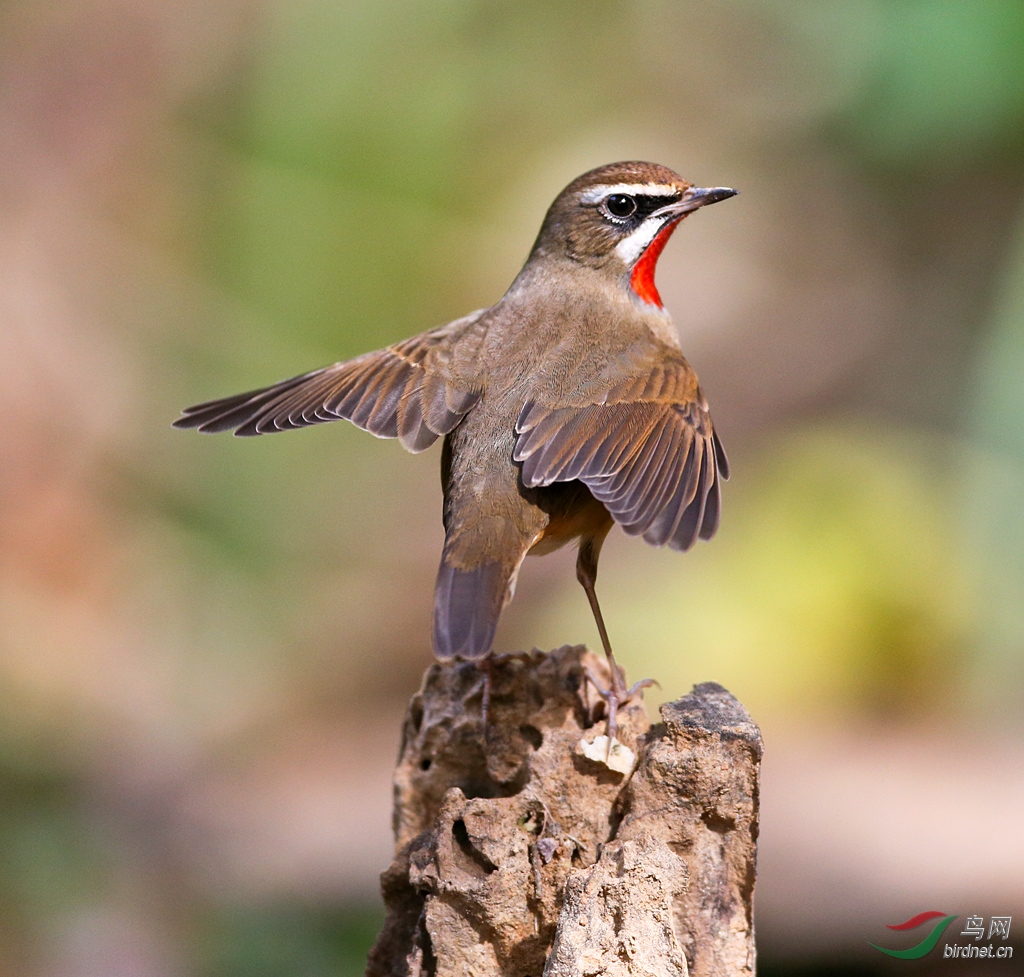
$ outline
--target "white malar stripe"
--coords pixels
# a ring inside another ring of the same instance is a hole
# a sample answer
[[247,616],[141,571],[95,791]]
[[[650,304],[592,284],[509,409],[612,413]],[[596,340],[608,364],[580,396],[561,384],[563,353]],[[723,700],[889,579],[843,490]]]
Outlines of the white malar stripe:
[[648,196],[667,196],[678,197],[681,192],[679,188],[671,185],[653,184],[616,184],[614,185],[598,185],[591,188],[581,195],[580,199],[582,203],[589,204],[596,203],[613,194],[622,194]]
[[665,223],[665,217],[650,217],[634,231],[618,243],[615,249],[616,253],[627,266],[631,266],[639,258],[654,239]]

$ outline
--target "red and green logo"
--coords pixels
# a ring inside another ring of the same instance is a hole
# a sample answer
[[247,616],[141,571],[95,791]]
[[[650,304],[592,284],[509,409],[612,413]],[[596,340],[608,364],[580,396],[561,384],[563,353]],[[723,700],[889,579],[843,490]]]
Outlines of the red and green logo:
[[934,911],[921,913],[900,924],[886,926],[890,929],[896,931],[906,931],[915,929],[933,920],[937,920],[928,935],[918,944],[903,950],[893,950],[873,944],[869,944],[874,948],[890,956],[901,959],[917,959],[922,957],[933,949],[948,926],[957,916]]

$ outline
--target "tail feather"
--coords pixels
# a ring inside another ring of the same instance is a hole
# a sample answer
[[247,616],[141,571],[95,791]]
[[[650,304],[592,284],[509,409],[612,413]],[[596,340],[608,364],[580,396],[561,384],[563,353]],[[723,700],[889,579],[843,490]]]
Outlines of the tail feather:
[[436,583],[433,622],[433,643],[435,655],[441,660],[460,659],[481,659],[491,651],[499,617],[507,598],[511,575],[510,568],[501,562],[489,562],[470,569],[461,569],[454,566],[443,555]]

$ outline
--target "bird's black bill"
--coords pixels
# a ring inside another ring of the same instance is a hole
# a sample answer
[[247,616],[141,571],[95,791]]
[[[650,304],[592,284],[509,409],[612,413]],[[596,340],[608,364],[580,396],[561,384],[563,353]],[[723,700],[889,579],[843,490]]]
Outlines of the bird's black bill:
[[679,201],[662,208],[659,214],[684,215],[704,206],[722,201],[738,194],[737,190],[725,187],[703,188],[694,187],[687,190]]

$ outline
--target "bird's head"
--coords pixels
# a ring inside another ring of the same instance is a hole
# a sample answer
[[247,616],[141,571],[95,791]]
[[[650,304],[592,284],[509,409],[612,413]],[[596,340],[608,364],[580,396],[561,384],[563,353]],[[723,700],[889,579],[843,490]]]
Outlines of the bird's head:
[[642,300],[660,307],[662,302],[653,281],[657,259],[676,226],[686,215],[703,206],[735,195],[738,191],[723,187],[697,188],[666,167],[651,162],[615,162],[587,172],[570,183],[558,196],[549,209],[531,254],[531,261],[555,258],[565,258],[590,267],[603,269],[627,285]]

